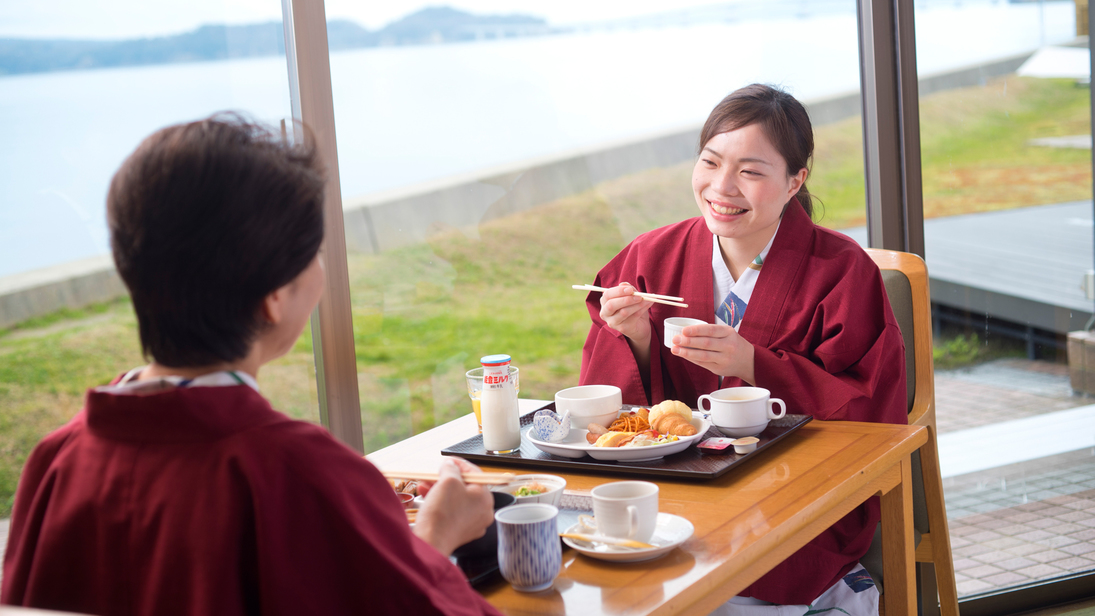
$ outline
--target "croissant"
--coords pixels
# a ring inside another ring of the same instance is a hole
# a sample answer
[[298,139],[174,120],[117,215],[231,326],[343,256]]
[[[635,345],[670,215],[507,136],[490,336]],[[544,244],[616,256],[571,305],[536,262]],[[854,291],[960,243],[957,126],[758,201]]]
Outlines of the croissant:
[[673,400],[667,400],[656,405],[650,409],[648,420],[652,425],[665,415],[671,415],[675,414],[680,416],[686,421],[690,421],[692,417],[692,412],[690,408],[682,402]]
[[651,427],[660,433],[681,436],[691,436],[697,434],[697,429],[689,421],[685,420],[682,416],[675,413],[668,413],[659,416],[651,422]]

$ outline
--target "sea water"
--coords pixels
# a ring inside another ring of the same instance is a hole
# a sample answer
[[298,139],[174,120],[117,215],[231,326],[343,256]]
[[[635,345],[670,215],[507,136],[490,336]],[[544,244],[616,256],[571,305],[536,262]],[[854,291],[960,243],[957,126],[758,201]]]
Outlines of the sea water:
[[[754,81],[778,84],[805,100],[855,91],[859,84],[857,29],[853,2],[845,12],[750,21],[614,30],[447,45],[364,49],[331,53],[341,187],[345,199],[502,164],[701,124],[714,104],[731,90]],[[144,136],[163,126],[228,109],[243,110],[264,122],[290,116],[285,59],[275,57],[0,77],[0,277],[108,252],[104,197],[113,172]],[[1075,31],[1073,2],[1011,4],[987,1],[917,4],[918,70],[924,75],[1015,54],[1072,39]]]

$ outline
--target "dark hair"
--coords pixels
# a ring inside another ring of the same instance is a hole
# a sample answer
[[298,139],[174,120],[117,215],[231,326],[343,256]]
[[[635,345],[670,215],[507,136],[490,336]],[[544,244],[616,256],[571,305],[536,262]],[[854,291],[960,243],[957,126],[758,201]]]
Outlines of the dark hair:
[[171,367],[198,367],[239,360],[248,354],[255,337],[267,324],[260,311],[265,296],[296,278],[315,258],[324,236],[323,208],[325,177],[315,150],[308,145],[290,145],[282,134],[233,114],[221,114],[196,122],[167,127],[146,138],[115,173],[108,192],[107,215],[115,264],[131,295],[138,321],[142,349],[159,363]]
[[[785,160],[789,174],[793,175],[804,168],[809,170],[814,147],[812,127],[807,111],[799,101],[789,94],[777,88],[761,84],[753,84],[739,89],[727,96],[713,109],[701,131],[698,151],[702,152],[703,147],[716,135],[754,124],[759,124],[769,140]],[[804,181],[797,195],[798,201],[809,216],[813,216],[813,205],[811,196]]]

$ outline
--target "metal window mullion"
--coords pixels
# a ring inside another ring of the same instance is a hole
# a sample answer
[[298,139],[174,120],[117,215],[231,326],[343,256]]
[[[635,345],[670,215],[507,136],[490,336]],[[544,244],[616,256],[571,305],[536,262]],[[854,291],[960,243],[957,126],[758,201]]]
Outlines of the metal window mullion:
[[[1089,3],[1087,12],[1088,26],[1087,30],[1089,51],[1089,89],[1090,93],[1089,104],[1089,109],[1091,120],[1090,129],[1092,133],[1093,144],[1095,141],[1095,79],[1090,78],[1095,75],[1095,40],[1093,40],[1091,35],[1095,30],[1095,13]],[[1092,317],[1086,324],[1085,329],[1090,331],[1095,325],[1095,313]],[[1092,164],[1093,178],[1095,180],[1095,156],[1091,157]],[[1093,181],[1093,190],[1095,190],[1095,181]],[[1093,200],[1093,208],[1095,208],[1095,200]],[[1095,191],[1092,196],[1095,197]],[[1095,253],[1092,258],[1095,259]]]
[[895,25],[898,75],[900,132],[901,143],[903,204],[905,243],[904,250],[925,257],[922,174],[922,165],[920,141],[918,76],[916,58],[914,0],[895,0]]
[[317,384],[321,421],[336,438],[360,453],[364,453],[345,239],[325,14],[324,0],[282,0],[290,92],[294,117],[310,130],[321,158],[326,163],[328,178],[325,197],[325,239],[323,248],[326,276],[325,290],[311,320]]
[[911,252],[924,256],[918,101],[912,0],[858,0],[860,47],[861,90],[863,101],[863,129],[869,246]]

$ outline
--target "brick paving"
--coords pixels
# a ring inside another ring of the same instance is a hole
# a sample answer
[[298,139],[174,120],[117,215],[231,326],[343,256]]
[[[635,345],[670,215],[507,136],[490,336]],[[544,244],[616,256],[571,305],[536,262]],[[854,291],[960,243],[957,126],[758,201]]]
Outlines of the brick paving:
[[[944,483],[959,596],[967,596],[1083,571],[1095,570],[1095,450],[1086,449],[945,479]],[[1001,360],[972,368],[936,372],[937,425],[941,434],[1095,403],[1093,398],[1073,393],[1069,385],[1067,366],[1046,362],[1022,360]]]
[[1095,570],[1095,489],[1073,494],[1054,497],[949,520],[959,596],[964,596],[1087,570]]
[[1042,361],[1009,359],[986,363],[972,368],[936,372],[935,384],[936,390],[937,426],[940,433],[944,433],[1067,409],[1095,403],[1095,398],[1073,393],[1069,384],[1068,369],[1066,365]]

